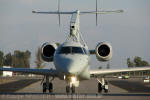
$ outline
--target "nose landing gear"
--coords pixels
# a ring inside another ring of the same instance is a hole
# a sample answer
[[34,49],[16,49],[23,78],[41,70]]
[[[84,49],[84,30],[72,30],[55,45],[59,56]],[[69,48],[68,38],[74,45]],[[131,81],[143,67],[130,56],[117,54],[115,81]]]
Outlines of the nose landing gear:
[[66,89],[66,93],[71,93],[69,92],[74,93],[75,93],[75,87],[78,87],[79,85],[79,81],[77,77],[75,76],[69,76],[65,79],[67,83]]
[[75,93],[75,86],[73,84],[70,88],[70,85],[67,85],[66,88],[66,93],[70,93],[70,91],[73,93]]

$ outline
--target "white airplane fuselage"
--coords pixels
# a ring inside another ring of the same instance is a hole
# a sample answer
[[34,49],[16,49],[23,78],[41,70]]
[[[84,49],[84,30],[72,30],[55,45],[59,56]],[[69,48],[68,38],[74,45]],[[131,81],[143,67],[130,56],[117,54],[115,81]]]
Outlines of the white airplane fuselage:
[[57,48],[55,53],[54,56],[54,64],[56,68],[60,73],[60,77],[65,77],[63,76],[67,77],[74,76],[79,80],[83,80],[90,79],[89,66],[89,60],[88,49],[83,46],[83,45],[78,42],[66,42],[64,43]]

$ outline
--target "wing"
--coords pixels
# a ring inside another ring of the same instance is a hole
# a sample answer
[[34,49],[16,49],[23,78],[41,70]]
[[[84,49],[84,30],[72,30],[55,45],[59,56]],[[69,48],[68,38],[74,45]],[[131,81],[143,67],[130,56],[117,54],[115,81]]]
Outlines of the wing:
[[58,72],[54,69],[38,69],[24,68],[0,68],[0,71],[10,71],[15,72],[28,73],[32,74],[45,75],[54,76],[58,76]]
[[98,70],[90,70],[90,75],[92,76],[96,76],[101,75],[99,76],[103,75],[101,76],[105,75],[118,73],[123,72],[128,72],[139,71],[143,71],[150,70],[150,66],[146,66],[148,67],[137,67],[133,68],[119,69],[106,69],[102,70],[104,69]]

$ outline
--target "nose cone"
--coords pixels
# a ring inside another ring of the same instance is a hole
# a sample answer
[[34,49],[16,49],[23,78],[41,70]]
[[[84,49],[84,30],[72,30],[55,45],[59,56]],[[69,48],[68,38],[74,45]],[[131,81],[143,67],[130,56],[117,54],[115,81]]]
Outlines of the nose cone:
[[69,59],[68,58],[67,63],[63,64],[62,67],[61,67],[64,72],[70,74],[79,74],[81,72],[81,68],[78,64],[81,62],[77,61],[76,61]]
[[82,60],[79,58],[79,59],[75,57],[63,57],[63,59],[57,59],[57,63],[56,64],[57,68],[63,72],[63,73],[70,74],[78,75],[79,74],[83,71],[86,65],[86,63]]

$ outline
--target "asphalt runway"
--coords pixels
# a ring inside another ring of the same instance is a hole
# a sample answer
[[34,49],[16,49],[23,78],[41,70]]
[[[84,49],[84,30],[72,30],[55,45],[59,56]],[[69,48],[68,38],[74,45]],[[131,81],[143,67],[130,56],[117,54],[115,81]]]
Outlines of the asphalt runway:
[[[25,87],[10,93],[11,92],[0,93],[0,100],[51,100],[70,100],[77,99],[96,100],[121,100],[119,99],[126,100],[134,100],[132,99],[139,100],[150,100],[150,93],[149,89],[150,87],[150,83],[147,84],[143,83],[142,79],[133,79],[125,80],[114,78],[113,79],[109,78],[108,77],[109,85],[109,93],[106,93],[102,92],[101,94],[97,93],[97,83],[96,79],[93,79],[80,82],[80,87],[78,88],[76,88],[76,93],[74,94],[68,94],[68,96],[65,92],[65,88],[66,84],[65,81],[60,80],[56,78],[53,82],[54,88],[54,90],[52,94],[47,93],[43,94],[42,91],[42,85],[40,85],[40,81],[38,81],[28,85]],[[133,85],[136,83],[138,85]],[[134,90],[134,87],[135,88],[137,89]],[[144,86],[144,90],[143,88]],[[131,89],[132,87],[133,89]]]
[[109,80],[109,83],[116,86],[126,90],[130,93],[150,93],[150,83],[144,83],[142,79],[140,78],[132,78],[130,79],[119,79],[121,80],[117,79],[113,79]]
[[19,80],[18,80],[4,84],[0,84],[0,93],[7,93],[5,92],[9,93],[7,92],[12,93],[25,87],[36,82],[40,80],[41,79],[21,79]]

